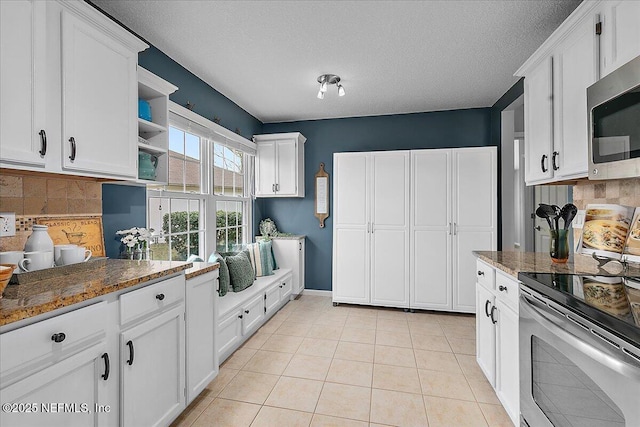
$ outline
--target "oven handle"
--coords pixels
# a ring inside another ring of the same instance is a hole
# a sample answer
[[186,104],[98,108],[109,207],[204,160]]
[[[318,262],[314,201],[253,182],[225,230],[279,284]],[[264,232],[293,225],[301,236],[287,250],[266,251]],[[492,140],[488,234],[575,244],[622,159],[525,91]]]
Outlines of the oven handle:
[[[524,310],[528,315],[548,329],[555,335],[562,340],[594,360],[627,377],[640,379],[639,365],[631,365],[622,360],[622,350],[616,351],[606,347],[598,341],[601,339],[592,335],[591,331],[583,332],[589,339],[581,339],[570,331],[574,330],[581,331],[581,326],[577,326],[559,313],[554,313],[545,307],[538,307],[524,295],[520,294],[520,311]],[[550,316],[553,320],[549,319]]]

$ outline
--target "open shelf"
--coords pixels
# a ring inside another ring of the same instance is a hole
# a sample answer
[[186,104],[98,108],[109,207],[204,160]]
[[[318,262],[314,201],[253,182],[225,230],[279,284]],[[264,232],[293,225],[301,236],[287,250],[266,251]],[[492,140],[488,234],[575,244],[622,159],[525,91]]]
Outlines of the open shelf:
[[167,154],[168,150],[165,148],[157,147],[152,145],[139,142],[138,143],[138,149],[141,151],[146,152],[150,154],[156,155],[160,155]]
[[138,118],[138,128],[140,134],[155,134],[167,131],[167,127],[159,124],[142,119],[143,118]]

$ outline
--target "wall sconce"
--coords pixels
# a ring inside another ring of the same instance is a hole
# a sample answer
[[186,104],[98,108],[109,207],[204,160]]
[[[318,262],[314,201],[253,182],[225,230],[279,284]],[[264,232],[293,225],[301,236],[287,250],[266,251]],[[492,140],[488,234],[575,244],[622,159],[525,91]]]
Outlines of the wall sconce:
[[318,77],[317,80],[320,85],[320,88],[317,97],[320,99],[324,99],[324,95],[327,90],[328,86],[335,84],[338,90],[338,95],[341,97],[345,95],[344,87],[340,83],[340,77],[336,75],[332,74],[323,74]]

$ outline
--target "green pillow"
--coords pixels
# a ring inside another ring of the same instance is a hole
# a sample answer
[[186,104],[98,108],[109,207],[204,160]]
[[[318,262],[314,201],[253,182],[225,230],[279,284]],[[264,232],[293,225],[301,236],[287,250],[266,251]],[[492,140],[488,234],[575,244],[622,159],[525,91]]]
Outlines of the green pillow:
[[224,258],[229,270],[230,278],[230,282],[234,292],[239,292],[247,288],[253,284],[255,277],[253,268],[249,259],[244,251],[234,255],[230,255]]
[[209,262],[219,262],[219,290],[218,292],[220,297],[224,296],[228,292],[230,285],[230,275],[228,267],[224,258],[219,253],[214,253],[209,257]]
[[250,260],[252,264],[256,277],[273,275],[273,263],[272,258],[271,241],[266,242],[261,242],[248,244],[246,248],[248,251]]

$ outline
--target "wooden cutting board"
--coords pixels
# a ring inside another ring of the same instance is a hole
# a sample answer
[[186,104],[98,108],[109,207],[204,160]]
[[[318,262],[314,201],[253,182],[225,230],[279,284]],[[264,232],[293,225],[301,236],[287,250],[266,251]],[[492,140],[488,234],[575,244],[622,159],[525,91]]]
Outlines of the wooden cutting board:
[[37,218],[35,223],[48,226],[48,233],[55,245],[64,244],[73,244],[84,247],[91,250],[93,257],[98,257],[105,256],[105,249],[103,233],[102,216],[85,216],[83,217],[59,217]]

